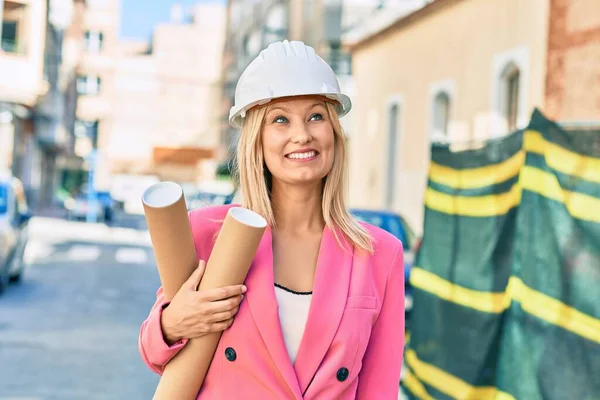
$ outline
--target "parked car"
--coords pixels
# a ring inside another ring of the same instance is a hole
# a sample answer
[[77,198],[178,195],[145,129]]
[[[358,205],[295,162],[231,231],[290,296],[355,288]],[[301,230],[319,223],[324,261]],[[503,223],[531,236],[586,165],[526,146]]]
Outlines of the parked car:
[[232,194],[234,191],[234,185],[228,181],[203,181],[196,187],[196,191],[191,195],[186,197],[187,204],[189,209],[194,209],[214,205],[230,204]]
[[31,217],[28,209],[24,190],[22,184],[19,180],[8,173],[4,173],[0,178],[0,294],[5,290],[9,282],[16,282],[20,280],[24,269],[23,256],[28,237],[28,222]]
[[87,219],[88,212],[93,211],[97,222],[104,222],[105,218],[105,209],[101,200],[97,198],[90,199],[87,194],[84,193],[68,199],[64,203],[67,210],[67,219],[77,221],[81,220],[84,221]]
[[421,240],[407,222],[401,215],[390,211],[363,209],[350,209],[351,214],[357,219],[368,223],[378,227],[390,233],[402,241],[404,248],[405,295],[405,305],[407,316],[407,320],[412,308],[412,289],[409,282],[410,272],[415,260],[415,257],[421,244]]

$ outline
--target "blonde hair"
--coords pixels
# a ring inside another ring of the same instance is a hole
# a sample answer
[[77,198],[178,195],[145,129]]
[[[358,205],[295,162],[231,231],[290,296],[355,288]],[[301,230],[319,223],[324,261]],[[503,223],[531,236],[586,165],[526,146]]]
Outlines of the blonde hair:
[[[270,196],[271,184],[271,176],[265,164],[262,146],[262,129],[266,115],[272,105],[268,105],[251,108],[244,120],[237,148],[236,161],[234,172],[243,196],[243,206],[263,216],[272,228],[276,224]],[[335,142],[334,161],[331,171],[324,179],[322,198],[322,210],[325,223],[334,233],[339,244],[342,245],[337,233],[338,228],[354,247],[372,253],[373,249],[372,239],[367,230],[352,217],[346,208],[344,198],[347,187],[347,178],[348,172],[346,139],[333,104],[326,102],[327,112],[333,129]]]

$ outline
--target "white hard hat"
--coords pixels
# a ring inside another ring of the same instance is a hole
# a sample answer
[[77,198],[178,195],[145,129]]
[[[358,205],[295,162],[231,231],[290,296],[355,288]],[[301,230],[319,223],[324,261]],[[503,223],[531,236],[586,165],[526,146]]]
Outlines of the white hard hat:
[[290,96],[315,95],[322,95],[337,102],[336,107],[339,118],[351,110],[351,101],[349,97],[341,93],[338,80],[330,66],[320,57],[316,53],[313,48],[299,41],[285,41],[272,43],[253,60],[243,72],[236,87],[234,104],[230,111],[229,122],[235,128],[240,128],[247,111],[254,106],[266,104],[273,99]]

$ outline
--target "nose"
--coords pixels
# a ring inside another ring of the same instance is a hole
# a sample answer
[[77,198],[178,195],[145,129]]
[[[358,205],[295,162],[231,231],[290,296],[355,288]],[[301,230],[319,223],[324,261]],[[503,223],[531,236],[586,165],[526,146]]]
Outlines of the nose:
[[294,125],[292,132],[291,141],[298,144],[302,145],[310,142],[313,138],[310,132],[304,124],[299,124]]

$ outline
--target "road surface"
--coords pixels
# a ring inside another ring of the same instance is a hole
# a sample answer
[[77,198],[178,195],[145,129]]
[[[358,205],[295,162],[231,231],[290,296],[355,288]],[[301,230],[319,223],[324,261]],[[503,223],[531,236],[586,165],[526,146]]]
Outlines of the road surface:
[[137,350],[137,338],[139,326],[151,307],[159,281],[146,231],[122,228],[110,228],[103,225],[72,222],[56,219],[34,218],[30,223],[30,240],[24,257],[28,265],[22,283],[10,286],[5,294],[0,297],[0,400],[67,400],[150,399],[159,379],[143,365]]

